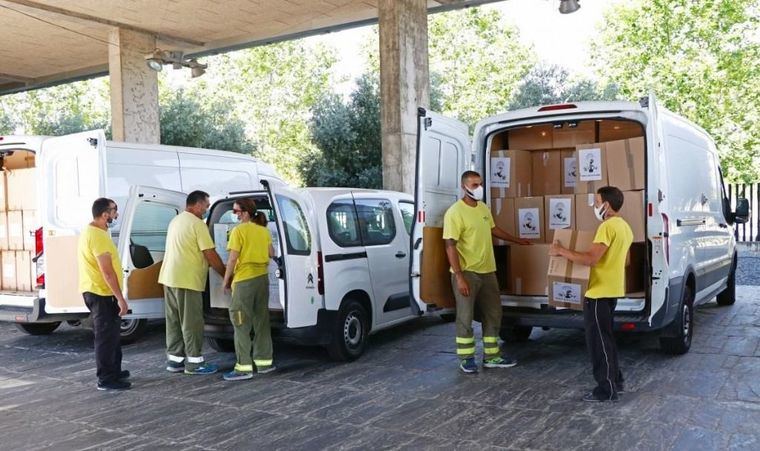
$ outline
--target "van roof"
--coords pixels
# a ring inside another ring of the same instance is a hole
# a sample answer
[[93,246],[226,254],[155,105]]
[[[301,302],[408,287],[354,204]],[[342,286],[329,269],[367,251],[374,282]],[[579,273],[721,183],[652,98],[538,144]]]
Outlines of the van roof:
[[476,125],[476,129],[489,124],[529,119],[536,119],[536,122],[541,122],[542,119],[556,118],[566,116],[589,114],[590,113],[633,111],[642,111],[644,110],[638,102],[620,101],[586,101],[584,102],[577,102],[555,105],[545,105],[537,106],[515,110],[492,116],[480,121]]

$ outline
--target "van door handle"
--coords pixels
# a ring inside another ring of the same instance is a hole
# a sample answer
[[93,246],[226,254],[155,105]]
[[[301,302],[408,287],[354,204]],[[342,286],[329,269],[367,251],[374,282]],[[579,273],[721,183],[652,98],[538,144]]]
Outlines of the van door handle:
[[406,255],[407,254],[401,251],[400,251],[395,254],[396,259],[397,258],[404,258]]

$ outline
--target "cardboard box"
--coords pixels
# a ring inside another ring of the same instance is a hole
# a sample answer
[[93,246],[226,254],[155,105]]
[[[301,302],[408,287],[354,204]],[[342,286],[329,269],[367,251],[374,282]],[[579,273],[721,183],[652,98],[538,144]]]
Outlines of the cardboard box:
[[647,285],[646,275],[647,271],[647,246],[643,241],[638,243],[632,243],[629,252],[628,259],[625,270],[625,290],[626,294],[633,293],[638,293],[645,292]]
[[644,130],[641,124],[633,121],[615,120],[604,120],[599,123],[599,142],[605,142],[644,136]]
[[13,153],[4,155],[2,162],[3,169],[11,171],[18,169],[35,168],[35,153],[28,151],[14,151]]
[[16,269],[16,262],[15,251],[2,251],[0,254],[0,263],[2,266],[2,289],[8,291],[15,291],[17,286]]
[[554,147],[553,142],[553,127],[550,123],[546,125],[530,126],[509,130],[508,135],[508,147],[512,149],[528,150],[549,149]]
[[607,142],[605,151],[606,155],[609,184],[618,188],[622,191],[642,190],[645,189],[645,152],[644,137]]
[[539,196],[561,194],[562,189],[561,180],[562,165],[561,152],[558,150],[531,151],[532,165],[531,196]]
[[32,291],[32,285],[31,262],[32,256],[30,251],[18,251],[15,253],[16,259],[16,290],[26,292]]
[[9,250],[9,232],[7,218],[7,212],[0,212],[0,251],[5,250]]
[[560,151],[562,165],[561,174],[561,194],[575,194],[575,187],[577,183],[577,161],[575,157],[575,149],[565,149]]
[[23,249],[29,251],[35,252],[35,232],[38,227],[37,219],[35,210],[27,210],[22,212],[22,219]]
[[23,250],[24,246],[23,227],[23,216],[21,211],[7,211],[8,229],[9,249],[14,250]]
[[575,230],[595,232],[601,222],[595,218],[593,207],[595,196],[595,194],[575,194]]
[[544,197],[523,197],[515,199],[515,218],[516,234],[519,238],[526,239],[537,242],[545,242],[546,238],[544,228]]
[[566,229],[575,230],[575,195],[555,195],[553,196],[545,196],[545,225],[546,243],[553,243],[554,230]]
[[604,143],[589,144],[576,146],[575,156],[578,170],[576,180],[575,193],[594,193],[601,187],[608,185],[607,160]]
[[[495,223],[499,228],[516,237],[515,216],[515,198],[496,198],[492,200],[491,209],[493,218]],[[508,243],[505,241],[495,238],[493,240],[495,245],[503,245]]]
[[490,175],[488,181],[490,187],[491,199],[502,198],[511,198],[522,197],[531,195],[531,166],[532,162],[530,152],[514,150],[500,150],[491,153],[490,162]]
[[8,210],[37,210],[36,181],[37,168],[30,168],[28,169],[18,169],[7,172],[7,194]]
[[594,120],[577,121],[577,126],[571,128],[567,122],[563,123],[563,128],[553,128],[553,148],[572,147],[578,145],[596,143],[596,124]]
[[624,191],[624,202],[619,214],[629,225],[633,232],[633,242],[641,242],[645,241],[645,206],[644,191]]
[[0,212],[4,212],[8,210],[7,205],[7,180],[5,171],[0,171]]
[[546,277],[549,261],[548,251],[550,246],[546,244],[537,244],[535,245],[515,245],[509,246],[509,261],[508,270],[509,274],[508,289],[510,294],[530,296],[546,296]]
[[426,302],[442,308],[454,308],[456,304],[452,288],[450,268],[446,254],[442,228],[436,227],[423,227],[423,240],[422,265],[420,284],[420,298]]
[[494,254],[496,266],[496,275],[500,291],[507,294],[510,292],[509,261],[510,246],[504,245],[494,246]]
[[[574,263],[563,257],[550,257],[547,274],[548,294],[548,305],[576,310],[583,310],[582,302],[588,287],[591,267]],[[593,241],[594,234],[589,232],[565,230],[556,230],[554,238],[564,247],[579,252],[585,252],[589,250]]]

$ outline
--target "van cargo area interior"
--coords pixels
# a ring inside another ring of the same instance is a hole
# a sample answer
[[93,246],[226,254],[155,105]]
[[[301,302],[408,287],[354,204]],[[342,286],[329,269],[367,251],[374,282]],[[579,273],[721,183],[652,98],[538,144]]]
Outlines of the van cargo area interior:
[[[620,119],[589,120],[568,120],[509,128],[490,135],[486,149],[484,181],[485,199],[498,226],[513,235],[531,241],[531,245],[510,244],[494,239],[497,274],[504,305],[517,308],[545,308],[548,296],[547,275],[549,261],[548,250],[556,229],[565,229],[594,232],[599,224],[593,213],[594,194],[599,187],[607,185],[618,186],[624,193],[625,199],[620,214],[632,227],[634,238],[626,268],[626,299],[643,299],[648,293],[649,253],[646,240],[645,193],[645,136],[643,126],[637,122]],[[454,307],[454,302],[441,228],[425,226],[423,233],[423,248],[420,293],[423,300],[439,307]]]

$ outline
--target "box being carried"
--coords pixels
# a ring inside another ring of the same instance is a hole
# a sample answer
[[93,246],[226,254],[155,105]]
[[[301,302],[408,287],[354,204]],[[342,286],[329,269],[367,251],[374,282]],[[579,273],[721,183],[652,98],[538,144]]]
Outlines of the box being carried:
[[[548,305],[576,310],[582,310],[584,297],[587,290],[590,277],[590,267],[572,262],[564,257],[552,256],[549,261],[547,277],[548,289]],[[554,240],[559,242],[565,248],[578,252],[587,252],[592,244],[595,233],[563,229],[555,231]]]

